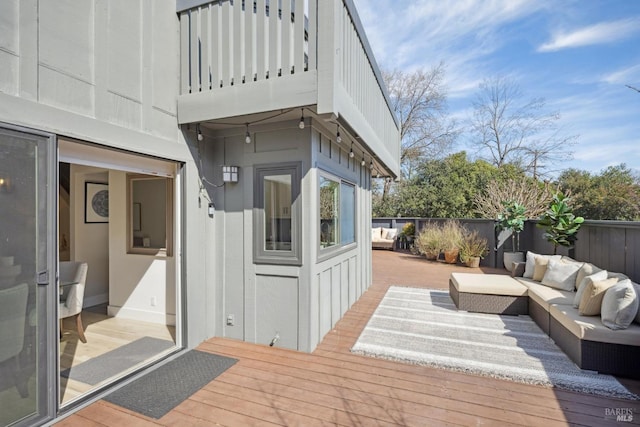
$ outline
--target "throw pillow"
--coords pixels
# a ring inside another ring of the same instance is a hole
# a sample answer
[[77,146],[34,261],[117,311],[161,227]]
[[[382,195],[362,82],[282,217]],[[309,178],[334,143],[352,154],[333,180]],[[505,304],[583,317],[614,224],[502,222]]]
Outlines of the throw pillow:
[[607,289],[615,285],[618,281],[615,277],[601,281],[591,282],[587,284],[584,291],[578,308],[579,314],[588,316],[599,315],[601,312],[602,300]]
[[590,275],[583,278],[580,284],[574,297],[573,307],[577,309],[578,308],[583,294],[587,284],[592,282],[605,280],[608,278],[606,270],[601,270]]
[[598,272],[603,270],[590,263],[584,263],[580,270],[578,272],[576,279],[576,289],[579,289],[581,283],[584,278]]
[[382,227],[374,227],[376,228],[372,228],[372,237],[371,235],[372,241],[380,240],[382,231]]
[[548,259],[560,260],[563,257],[560,255],[543,255],[528,251],[526,257],[525,270],[522,277],[526,278],[533,279],[533,276],[535,268],[535,260],[540,257]]
[[382,235],[383,239],[389,240],[393,240],[396,237],[398,230],[394,228],[383,228],[382,231]]
[[628,328],[637,315],[640,302],[631,280],[625,279],[606,290],[602,301],[601,312],[601,321],[607,327],[614,330],[624,329]]
[[526,253],[526,257],[525,270],[522,277],[532,279],[535,266],[535,258],[537,254],[530,251]]
[[573,291],[575,288],[575,284],[577,273],[582,264],[575,262],[566,262],[550,259],[548,262],[546,271],[541,281],[542,284],[550,287],[568,291]]
[[535,265],[533,274],[532,279],[536,281],[541,281],[546,271],[549,258],[542,256],[536,256],[535,259]]

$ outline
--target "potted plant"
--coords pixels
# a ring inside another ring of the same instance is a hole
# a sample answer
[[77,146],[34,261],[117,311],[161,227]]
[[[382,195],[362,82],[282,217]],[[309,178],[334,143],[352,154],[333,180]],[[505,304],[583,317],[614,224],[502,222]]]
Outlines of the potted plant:
[[442,229],[437,223],[428,223],[419,233],[416,237],[415,242],[415,247],[419,253],[425,255],[428,260],[436,260],[441,252],[442,246]]
[[457,220],[447,220],[442,227],[442,248],[444,253],[445,263],[455,264],[458,260],[460,245],[463,235],[463,228]]
[[519,234],[523,231],[525,222],[527,218],[526,214],[526,207],[518,202],[512,201],[503,202],[504,211],[498,214],[496,226],[499,231],[506,231],[510,233],[512,244],[512,252],[503,251],[503,262],[506,269],[511,272],[513,266],[513,262],[520,262],[524,260],[524,254],[519,249]]
[[563,246],[571,249],[577,239],[577,233],[585,218],[578,216],[577,218],[573,213],[571,207],[569,206],[570,198],[565,196],[561,192],[557,192],[553,197],[548,208],[537,224],[537,226],[545,229],[544,237],[554,245],[554,255],[557,254],[557,246]]
[[460,242],[460,252],[459,254],[461,262],[465,264],[466,266],[475,268],[479,267],[480,259],[484,258],[488,252],[488,243],[486,238],[480,236],[478,230],[468,231],[466,229]]
[[404,224],[401,230],[400,236],[401,240],[404,244],[404,248],[406,249],[410,248],[414,241],[415,227],[414,223],[410,222]]

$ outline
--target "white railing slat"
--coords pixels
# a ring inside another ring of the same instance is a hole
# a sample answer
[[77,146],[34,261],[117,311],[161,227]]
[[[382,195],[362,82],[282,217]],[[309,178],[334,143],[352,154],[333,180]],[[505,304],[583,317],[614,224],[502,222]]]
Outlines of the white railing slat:
[[180,14],[180,33],[181,55],[181,93],[185,94],[190,92],[190,85],[189,81],[190,75],[190,67],[191,63],[189,41],[190,33],[189,28],[191,11],[185,11]]
[[198,33],[199,9],[192,10],[190,17],[190,53],[191,57],[190,76],[190,88],[191,92],[199,92],[199,65]]
[[265,0],[257,0],[256,29],[256,36],[257,76],[257,80],[263,80],[266,76],[267,66],[266,62],[267,46],[268,39],[266,33],[266,5]]
[[221,74],[222,86],[225,87],[229,86],[231,82],[231,66],[232,68],[231,59],[231,53],[233,48],[233,44],[231,41],[231,7],[229,1],[220,2],[222,7],[221,12],[221,34],[220,32],[222,43],[221,48],[222,52],[221,65]]
[[292,0],[282,0],[281,36],[281,59],[282,75],[286,75],[291,74],[291,68],[292,64],[291,59],[294,47],[292,41],[293,33],[292,29],[291,16],[292,12],[291,3]]
[[238,85],[243,83],[243,75],[242,62],[244,58],[245,43],[243,35],[242,26],[243,16],[241,0],[235,0],[231,11],[233,19],[233,33],[231,42],[233,59],[233,67],[232,76],[234,85]]
[[294,6],[295,13],[293,25],[293,46],[291,47],[293,50],[293,60],[294,72],[297,73],[304,71],[304,27],[305,23],[304,6],[304,0],[295,0],[295,8]]
[[245,42],[244,68],[245,84],[253,81],[255,70],[254,62],[255,42],[254,35],[255,29],[253,7],[253,0],[246,0],[244,14],[244,44]]
[[221,39],[220,12],[221,8],[219,3],[213,3],[211,6],[211,30],[210,32],[212,39],[210,43],[211,53],[211,75],[212,89],[219,88],[221,80]]
[[268,68],[269,72],[269,78],[273,79],[278,76],[278,53],[279,51],[278,34],[279,19],[278,14],[278,0],[270,0],[269,4],[268,25],[268,58],[269,64]]
[[210,44],[212,39],[210,33],[210,5],[205,5],[200,10],[200,23],[201,27],[200,34],[200,91],[211,90],[210,75],[210,51],[211,53]]
[[308,26],[307,30],[308,34],[308,70],[316,70],[317,66],[317,50],[318,30],[317,19],[318,15],[317,10],[317,0],[308,0]]

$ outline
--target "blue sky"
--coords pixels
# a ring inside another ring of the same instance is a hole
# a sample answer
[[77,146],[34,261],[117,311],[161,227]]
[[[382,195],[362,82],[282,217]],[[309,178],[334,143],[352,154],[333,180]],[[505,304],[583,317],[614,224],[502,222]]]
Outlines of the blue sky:
[[[640,0],[355,0],[357,9],[380,68],[410,71],[422,67],[430,68],[442,61],[446,64],[446,83],[451,114],[462,123],[471,113],[471,102],[482,80],[500,75],[511,78],[517,82],[526,98],[543,97],[549,110],[560,113],[560,123],[566,135],[578,135],[574,159],[564,164],[564,168],[572,167],[596,173],[609,166],[623,163],[640,173],[640,93],[625,87],[629,85],[640,89]],[[457,150],[465,149],[471,153],[464,136],[458,142]]]

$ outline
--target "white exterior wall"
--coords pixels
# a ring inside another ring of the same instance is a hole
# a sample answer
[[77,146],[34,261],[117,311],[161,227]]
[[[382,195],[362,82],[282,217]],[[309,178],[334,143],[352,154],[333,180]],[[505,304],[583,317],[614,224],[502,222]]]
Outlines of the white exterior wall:
[[[156,295],[157,307],[174,306],[175,297],[180,307],[188,307],[184,344],[190,347],[213,335],[215,327],[214,288],[208,286],[204,255],[207,243],[201,232],[211,220],[206,214],[206,205],[198,204],[198,172],[185,139],[177,124],[176,103],[179,85],[179,23],[174,0],[3,0],[0,4],[0,122],[36,129],[79,140],[184,163],[179,189],[183,204],[176,221],[176,229],[182,227],[181,253],[174,254],[175,261],[170,265],[155,262],[151,265],[134,264],[133,271],[119,270],[115,266],[124,261],[122,254],[111,248],[108,257],[113,268],[102,275],[112,282],[119,280],[129,283],[141,268],[150,267],[149,274],[191,279],[183,281],[187,302],[180,301],[180,296]],[[119,228],[115,215],[108,227],[109,239],[117,238],[124,247],[124,228]],[[127,304],[150,307],[149,297],[137,299],[137,292]],[[121,306],[125,295],[115,293],[112,297],[112,304]],[[147,292],[155,292],[145,287],[153,278],[139,274]],[[114,173],[108,179],[122,179]],[[76,240],[77,248],[87,246]],[[112,195],[117,202],[119,196],[115,191]],[[96,298],[103,292],[96,289]]]

